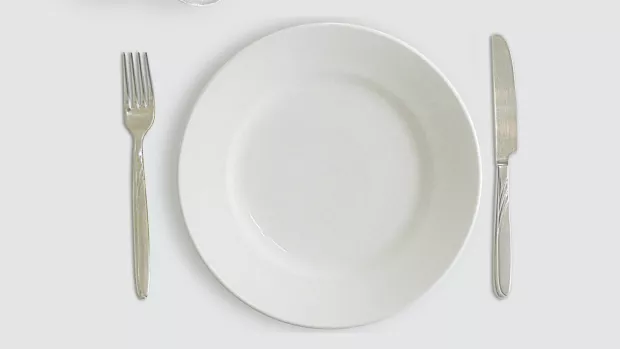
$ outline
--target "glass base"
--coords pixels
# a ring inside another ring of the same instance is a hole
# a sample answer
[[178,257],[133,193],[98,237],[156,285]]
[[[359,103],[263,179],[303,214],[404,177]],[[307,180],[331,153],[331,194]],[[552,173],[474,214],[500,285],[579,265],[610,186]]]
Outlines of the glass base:
[[203,6],[215,3],[219,1],[220,0],[180,0],[180,1],[189,5],[198,6]]

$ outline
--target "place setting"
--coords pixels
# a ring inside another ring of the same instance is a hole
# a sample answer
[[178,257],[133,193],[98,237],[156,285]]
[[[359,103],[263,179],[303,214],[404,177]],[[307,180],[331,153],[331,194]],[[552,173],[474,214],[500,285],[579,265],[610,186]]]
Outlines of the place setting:
[[[178,167],[178,189],[181,207],[189,234],[206,266],[223,286],[251,308],[280,321],[299,326],[324,329],[350,328],[374,323],[405,309],[429,291],[457,261],[478,213],[482,183],[480,150],[476,134],[487,130],[475,130],[466,107],[453,85],[423,53],[400,39],[368,27],[344,23],[313,23],[289,27],[264,36],[237,52],[213,75],[195,104],[183,138]],[[483,179],[494,183],[495,197],[493,231],[487,231],[493,247],[489,253],[493,268],[489,273],[489,285],[499,300],[510,295],[512,262],[509,198],[509,159],[517,150],[517,105],[511,54],[504,36],[490,33],[489,44],[493,119],[495,143],[495,177]],[[145,159],[155,155],[143,151],[143,141],[156,120],[156,102],[167,97],[157,93],[157,70],[151,68],[147,52],[121,53],[122,101],[125,125],[133,138],[131,173],[135,291],[140,300],[149,297],[150,249]],[[217,2],[181,0],[196,6]]]

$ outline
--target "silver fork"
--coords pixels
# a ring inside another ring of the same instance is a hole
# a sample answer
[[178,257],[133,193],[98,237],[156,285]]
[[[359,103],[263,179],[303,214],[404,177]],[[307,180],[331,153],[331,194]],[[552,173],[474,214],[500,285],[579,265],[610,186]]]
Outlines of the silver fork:
[[146,53],[136,53],[135,58],[132,53],[122,53],[123,109],[125,126],[131,134],[133,139],[132,172],[132,207],[134,251],[134,272],[136,292],[139,299],[144,299],[148,296],[149,278],[149,235],[147,202],[143,156],[143,140],[147,132],[153,124],[155,111],[154,95],[148,57]]

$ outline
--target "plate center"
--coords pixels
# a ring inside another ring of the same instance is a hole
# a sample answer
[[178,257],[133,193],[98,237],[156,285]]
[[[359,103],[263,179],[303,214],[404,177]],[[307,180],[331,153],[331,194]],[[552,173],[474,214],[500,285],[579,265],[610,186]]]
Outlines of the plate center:
[[416,210],[420,185],[420,164],[417,147],[407,122],[408,111],[372,84],[364,81],[340,76],[323,78],[291,86],[260,106],[238,136],[232,151],[229,173],[233,204],[240,217],[247,223],[248,231],[273,252],[302,263],[313,268],[334,269],[353,267],[369,260],[395,244],[399,238],[408,233]]

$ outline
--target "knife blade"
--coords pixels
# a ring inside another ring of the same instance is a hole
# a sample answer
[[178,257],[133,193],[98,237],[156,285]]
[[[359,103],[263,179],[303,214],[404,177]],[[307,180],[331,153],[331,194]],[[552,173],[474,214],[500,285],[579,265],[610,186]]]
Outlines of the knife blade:
[[511,56],[506,40],[501,35],[496,34],[491,37],[493,87],[493,101],[494,105],[496,162],[508,162],[508,157],[517,150],[517,113],[516,98],[513,67]]
[[495,193],[496,198],[493,251],[493,284],[496,296],[500,299],[504,299],[509,295],[511,288],[511,274],[512,268],[511,253],[511,233],[509,211],[509,169],[508,164],[510,156],[517,151],[517,110],[513,68],[511,56],[506,40],[500,35],[495,34],[491,36],[491,49],[494,123],[495,127],[496,186]]

